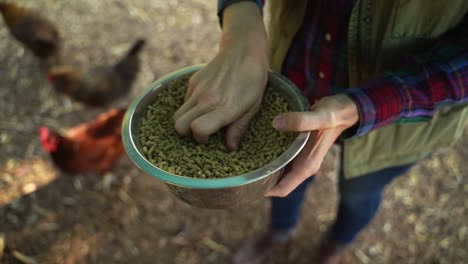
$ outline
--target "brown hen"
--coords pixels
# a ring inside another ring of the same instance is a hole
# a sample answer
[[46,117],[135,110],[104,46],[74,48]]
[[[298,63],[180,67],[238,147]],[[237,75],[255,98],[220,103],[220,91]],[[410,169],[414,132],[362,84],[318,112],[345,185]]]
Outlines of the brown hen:
[[122,97],[129,92],[140,68],[140,64],[138,55],[145,44],[143,39],[136,41],[125,56],[113,66],[99,66],[90,70],[85,74],[69,66],[59,66],[49,69],[48,74],[48,78],[55,90],[66,94],[76,100],[91,106],[105,106]]
[[4,20],[12,35],[26,47],[32,51],[39,59],[47,59],[54,55],[59,51],[60,41],[59,31],[53,23],[36,11],[31,9],[26,8],[10,2],[0,2],[0,12],[2,13]]
[[125,113],[125,109],[114,109],[101,114],[94,120],[88,123],[84,123],[70,129],[63,135],[45,126],[39,128],[39,134],[42,147],[51,157],[54,163],[60,170],[69,174],[90,173],[95,173],[104,174],[112,169],[124,151],[123,144],[121,140],[121,131],[122,121]]

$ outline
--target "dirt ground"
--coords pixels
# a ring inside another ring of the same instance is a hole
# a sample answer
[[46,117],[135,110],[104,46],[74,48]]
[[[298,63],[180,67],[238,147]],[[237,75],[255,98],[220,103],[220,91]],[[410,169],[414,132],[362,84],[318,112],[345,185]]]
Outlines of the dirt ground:
[[[37,127],[44,124],[63,130],[92,117],[103,109],[89,109],[55,93],[47,83],[37,61],[10,37],[0,21],[0,250],[2,241],[7,245],[2,263],[45,263],[49,264],[98,263],[142,263],[183,264],[228,263],[231,255],[242,241],[266,227],[269,202],[264,198],[243,209],[219,211],[194,208],[181,202],[171,195],[162,183],[141,173],[125,156],[114,171],[115,178],[106,189],[101,177],[90,175],[71,177],[58,172],[40,148],[37,135]],[[18,2],[40,9],[58,23],[65,42],[64,53],[67,62],[81,67],[104,62],[112,62],[126,50],[135,38],[146,37],[149,43],[143,53],[143,67],[128,102],[147,85],[163,75],[179,68],[208,61],[216,52],[219,35],[215,1],[137,0],[64,1],[54,0],[23,0]],[[394,182],[385,192],[385,199],[380,213],[347,254],[346,263],[468,263],[468,170],[468,128],[461,141],[454,148],[442,151],[419,163],[408,173]],[[338,154],[336,148],[328,156],[316,182],[308,191],[308,197],[303,209],[299,236],[292,246],[279,252],[278,256],[265,263],[307,263],[320,236],[334,216],[337,198],[336,187],[336,158]]]

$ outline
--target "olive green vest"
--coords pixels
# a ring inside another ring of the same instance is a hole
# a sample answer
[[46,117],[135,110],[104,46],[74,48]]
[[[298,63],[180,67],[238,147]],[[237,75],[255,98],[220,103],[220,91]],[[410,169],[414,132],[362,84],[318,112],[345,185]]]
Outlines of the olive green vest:
[[[402,52],[410,53],[419,50],[432,39],[436,38],[459,23],[463,18],[468,9],[468,0],[356,0],[351,16],[348,31],[348,53],[349,87],[356,86],[386,71],[395,70],[396,66],[402,63],[394,58],[402,58]],[[343,170],[346,178],[352,178],[388,167],[402,165],[418,161],[440,148],[451,146],[461,136],[468,119],[468,106],[464,104],[441,109],[431,120],[413,123],[397,124],[392,124],[373,131],[364,136],[345,140],[343,152]],[[269,26],[270,52],[270,65],[273,70],[280,71],[285,57],[292,40],[303,21],[307,0],[273,0],[269,2],[271,14]]]

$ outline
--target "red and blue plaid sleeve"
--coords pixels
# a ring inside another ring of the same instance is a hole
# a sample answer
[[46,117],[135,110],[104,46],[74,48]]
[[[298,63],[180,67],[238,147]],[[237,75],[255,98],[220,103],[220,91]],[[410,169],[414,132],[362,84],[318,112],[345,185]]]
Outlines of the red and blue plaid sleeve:
[[407,68],[398,71],[385,74],[382,78],[368,82],[359,87],[347,89],[344,93],[351,97],[358,107],[360,120],[354,135],[347,134],[346,137],[363,135],[373,130],[394,122],[415,122],[427,120],[433,117],[436,111],[447,105],[468,103],[468,50],[467,41],[460,34],[457,42],[440,40],[436,46],[429,51],[416,57],[414,63]]

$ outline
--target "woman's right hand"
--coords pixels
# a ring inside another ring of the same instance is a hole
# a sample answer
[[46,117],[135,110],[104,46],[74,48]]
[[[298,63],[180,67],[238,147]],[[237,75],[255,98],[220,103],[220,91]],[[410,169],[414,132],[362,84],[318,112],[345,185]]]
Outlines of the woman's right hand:
[[196,141],[203,144],[207,143],[211,134],[226,126],[226,143],[229,149],[233,150],[237,149],[242,136],[247,129],[250,122],[259,109],[268,76],[268,50],[267,37],[261,14],[257,4],[250,2],[241,2],[230,5],[224,10],[223,19],[223,32],[219,51],[212,61],[191,77],[185,99],[185,103],[175,112],[175,128],[180,135],[193,136]]

